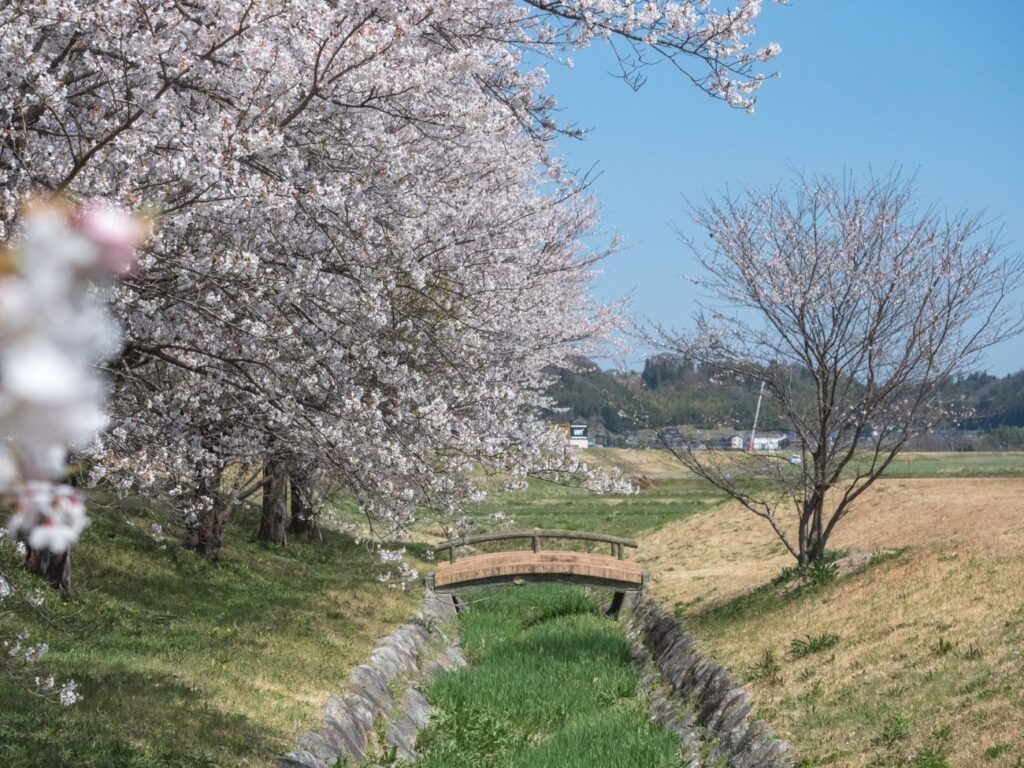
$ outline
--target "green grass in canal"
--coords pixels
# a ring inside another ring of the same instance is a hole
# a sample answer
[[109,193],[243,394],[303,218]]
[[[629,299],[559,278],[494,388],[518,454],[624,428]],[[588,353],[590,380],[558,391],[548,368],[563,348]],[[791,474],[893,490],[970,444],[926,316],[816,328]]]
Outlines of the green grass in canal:
[[418,768],[672,768],[680,765],[678,742],[673,735],[653,724],[637,689],[639,674],[619,625],[603,616],[595,599],[574,588],[537,586],[473,593],[471,608],[462,617],[462,639],[470,668],[435,679],[427,693],[436,710],[434,719],[418,740],[423,756]]

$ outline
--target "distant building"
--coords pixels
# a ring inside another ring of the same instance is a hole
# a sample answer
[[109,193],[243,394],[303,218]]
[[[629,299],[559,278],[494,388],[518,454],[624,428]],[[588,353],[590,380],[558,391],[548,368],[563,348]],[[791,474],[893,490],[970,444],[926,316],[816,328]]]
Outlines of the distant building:
[[576,423],[560,422],[553,427],[561,432],[565,439],[567,447],[588,448],[590,444],[588,433],[588,424]]
[[569,425],[568,443],[570,447],[589,448],[588,428],[586,424],[575,423]]
[[780,450],[787,443],[788,439],[786,435],[767,435],[763,436],[754,436],[752,449],[756,452],[774,452]]
[[730,444],[730,448],[736,450],[741,450],[745,449],[757,452],[763,452],[772,453],[780,450],[789,443],[787,435],[772,435],[754,436],[752,446],[750,440],[741,435],[737,435],[731,438]]

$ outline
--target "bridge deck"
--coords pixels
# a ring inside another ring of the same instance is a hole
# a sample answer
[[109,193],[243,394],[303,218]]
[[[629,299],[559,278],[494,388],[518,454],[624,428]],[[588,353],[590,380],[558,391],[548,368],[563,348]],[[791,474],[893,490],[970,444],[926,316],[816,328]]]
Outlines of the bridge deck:
[[532,582],[566,582],[613,588],[620,591],[635,591],[643,588],[644,576],[639,564],[603,555],[562,551],[545,551],[537,552],[511,551],[465,557],[453,563],[439,563],[433,578],[433,588],[440,593],[483,586]]

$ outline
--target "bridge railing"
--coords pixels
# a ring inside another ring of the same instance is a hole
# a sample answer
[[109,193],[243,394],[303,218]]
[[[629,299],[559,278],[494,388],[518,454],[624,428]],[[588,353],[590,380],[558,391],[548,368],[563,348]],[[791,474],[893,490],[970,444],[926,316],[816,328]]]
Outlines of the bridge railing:
[[488,533],[466,536],[434,546],[435,553],[449,551],[450,563],[456,562],[458,548],[488,542],[522,539],[531,539],[533,552],[541,552],[541,541],[553,539],[580,540],[611,544],[611,556],[615,556],[620,560],[624,560],[624,547],[638,548],[637,540],[614,536],[576,531],[548,529],[529,529]]

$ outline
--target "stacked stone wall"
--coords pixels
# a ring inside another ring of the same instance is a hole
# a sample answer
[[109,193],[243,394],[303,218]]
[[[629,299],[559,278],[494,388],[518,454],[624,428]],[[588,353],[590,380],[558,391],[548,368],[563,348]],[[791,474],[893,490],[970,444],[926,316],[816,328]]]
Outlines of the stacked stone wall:
[[277,768],[332,768],[344,757],[350,765],[371,764],[394,749],[396,758],[414,761],[416,735],[429,721],[431,709],[421,691],[422,685],[439,672],[454,670],[465,665],[459,644],[457,618],[451,597],[428,593],[425,606],[410,623],[404,625],[378,644],[367,661],[352,671],[342,691],[330,698],[324,707],[320,729],[299,737],[295,750],[276,759]]
[[701,653],[695,640],[685,634],[679,622],[648,593],[643,593],[634,600],[628,612],[629,633],[634,642],[639,664],[652,666],[656,670],[662,686],[652,694],[652,712],[659,721],[679,735],[689,753],[690,766],[720,765],[723,758],[728,768],[792,768],[785,742],[776,739],[765,723],[754,719],[751,696],[723,666]]

